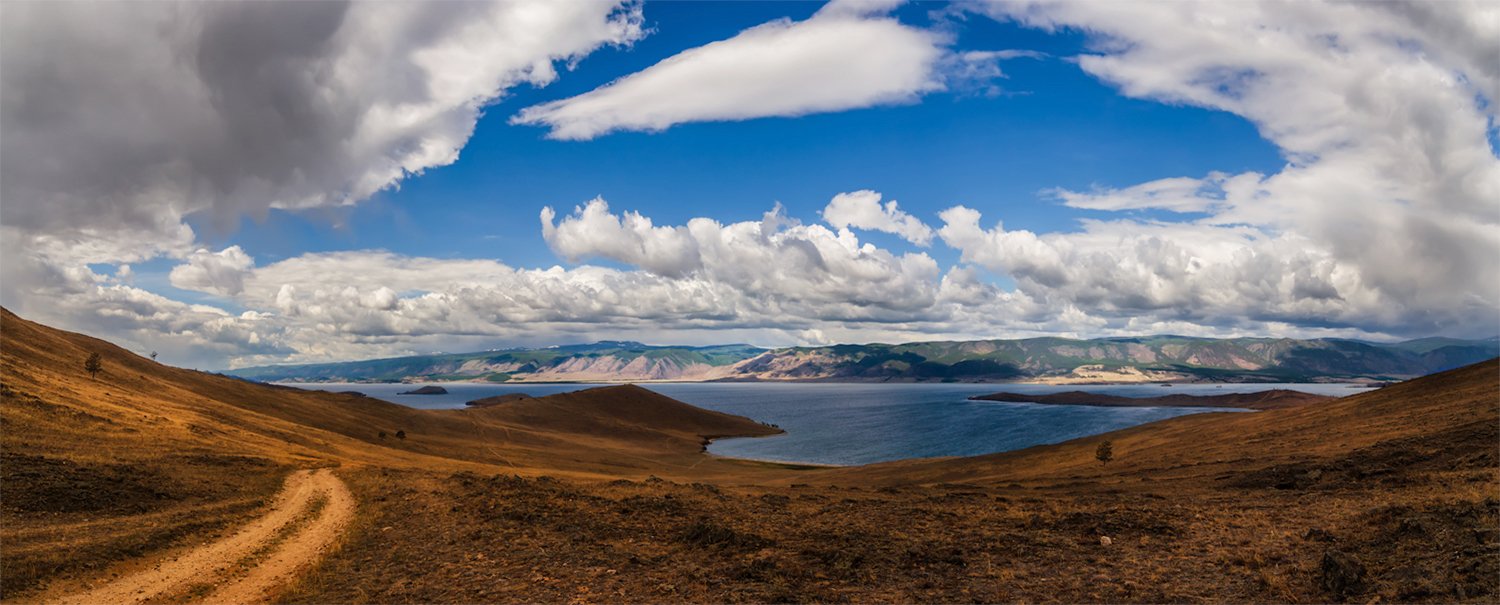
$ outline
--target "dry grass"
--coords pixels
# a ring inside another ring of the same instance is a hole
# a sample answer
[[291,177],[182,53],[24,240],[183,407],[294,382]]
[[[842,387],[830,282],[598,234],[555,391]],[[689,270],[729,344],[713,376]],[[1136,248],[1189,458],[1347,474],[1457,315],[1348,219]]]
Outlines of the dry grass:
[[[285,469],[257,458],[196,456],[165,456],[122,464],[82,462],[65,457],[27,455],[6,450],[0,463],[0,483],[5,491],[0,503],[0,518],[5,522],[0,534],[4,555],[0,562],[0,595],[8,598],[58,578],[95,576],[114,563],[198,542],[219,535],[254,516],[279,486]],[[225,483],[225,476],[234,476],[237,481]]]
[[[289,469],[338,464],[361,505],[340,549],[283,594],[298,602],[471,602],[1060,601],[1157,602],[1494,601],[1500,594],[1500,364],[1493,362],[1331,403],[1252,414],[1204,414],[1168,420],[1089,439],[978,458],[918,460],[839,470],[726,460],[701,453],[704,437],[767,432],[751,420],[704,411],[628,386],[464,410],[416,410],[357,396],[277,388],[162,366],[94,339],[34,325],[5,312],[0,357],[0,540],[0,597],[22,600],[45,582],[69,583],[142,564],[175,548],[204,540],[254,514]],[[1357,582],[1330,583],[1329,560],[1358,560]],[[100,351],[106,368],[95,381],[82,370],[82,358]],[[1115,460],[1106,466],[1094,460],[1095,445],[1105,437],[1114,443]],[[405,430],[408,440],[378,439],[380,431]]]
[[1489,602],[1497,593],[1497,501],[1476,491],[1457,490],[1439,497],[1349,485],[1317,492],[1228,490],[1207,498],[1182,499],[1151,493],[1082,496],[1045,490],[968,486],[934,486],[871,490],[854,487],[735,489],[660,480],[593,482],[464,473],[443,476],[411,471],[368,470],[350,481],[367,510],[359,529],[288,599],[294,602],[1141,602],[1323,602],[1337,598],[1322,588],[1320,562],[1327,549],[1346,549],[1371,569],[1365,588],[1345,597],[1362,602],[1380,594],[1387,601]]

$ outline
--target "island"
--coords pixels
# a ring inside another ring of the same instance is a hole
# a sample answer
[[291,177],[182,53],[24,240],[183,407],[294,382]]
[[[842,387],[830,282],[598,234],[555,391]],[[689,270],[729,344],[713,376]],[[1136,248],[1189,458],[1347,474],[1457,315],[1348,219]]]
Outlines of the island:
[[1150,397],[1130,397],[1080,391],[1072,391],[1050,394],[1024,394],[1004,392],[974,396],[970,400],[1032,403],[1058,405],[1083,405],[1105,407],[1215,407],[1263,410],[1288,408],[1323,402],[1337,398],[1285,389],[1273,389],[1259,392],[1206,395],[1194,395],[1178,394]]
[[448,394],[448,392],[445,388],[438,386],[425,386],[412,390],[398,393],[402,395],[441,395]]

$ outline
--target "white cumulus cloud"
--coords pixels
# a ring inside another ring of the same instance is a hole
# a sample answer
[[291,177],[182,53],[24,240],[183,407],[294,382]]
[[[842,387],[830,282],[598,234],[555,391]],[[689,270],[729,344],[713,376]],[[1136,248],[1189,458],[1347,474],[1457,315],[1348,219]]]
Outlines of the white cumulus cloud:
[[204,249],[200,249],[189,256],[186,263],[173,268],[169,275],[169,280],[174,287],[227,296],[239,294],[243,289],[244,277],[254,265],[254,259],[247,254],[238,246],[231,246],[217,253]]
[[[1207,218],[1165,226],[1135,221],[1089,226],[1081,233],[1034,234],[1024,231],[976,230],[965,212],[949,214],[943,237],[978,262],[1001,271],[1012,271],[1040,286],[1070,285],[1052,294],[1090,304],[1108,301],[1121,308],[1176,300],[1189,316],[1240,309],[1251,317],[1296,317],[1296,321],[1411,333],[1495,333],[1500,312],[1500,162],[1493,147],[1500,85],[1500,6],[1485,2],[1381,3],[1176,2],[1162,3],[1041,2],[996,0],[979,5],[995,17],[1047,29],[1075,28],[1093,37],[1092,50],[1074,59],[1081,68],[1128,96],[1231,112],[1250,120],[1289,160],[1278,173],[1175,178],[1089,192],[1049,191],[1070,206],[1104,210],[1154,209],[1208,213]],[[1119,266],[1125,277],[1114,282],[1088,272]],[[1245,303],[1218,305],[1214,290],[1242,296]],[[1146,284],[1132,276],[1153,276]]]
[[821,213],[827,223],[837,229],[853,228],[891,233],[920,246],[929,246],[934,234],[933,230],[919,219],[899,209],[898,204],[894,199],[881,205],[881,194],[870,189],[836,194]]

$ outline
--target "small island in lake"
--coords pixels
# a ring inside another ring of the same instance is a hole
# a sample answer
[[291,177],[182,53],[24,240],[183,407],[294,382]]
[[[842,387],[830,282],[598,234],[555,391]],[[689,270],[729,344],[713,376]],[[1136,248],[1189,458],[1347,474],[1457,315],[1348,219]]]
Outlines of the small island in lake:
[[398,393],[402,395],[439,395],[448,394],[448,392],[445,388],[438,386],[425,386],[412,390]]
[[1073,391],[1051,394],[1023,394],[1003,392],[970,397],[969,400],[1034,403],[1058,405],[1082,405],[1106,407],[1217,407],[1262,410],[1289,408],[1336,399],[1333,397],[1283,389],[1274,389],[1259,392],[1210,395],[1191,395],[1179,394],[1151,397],[1129,397],[1081,391]]

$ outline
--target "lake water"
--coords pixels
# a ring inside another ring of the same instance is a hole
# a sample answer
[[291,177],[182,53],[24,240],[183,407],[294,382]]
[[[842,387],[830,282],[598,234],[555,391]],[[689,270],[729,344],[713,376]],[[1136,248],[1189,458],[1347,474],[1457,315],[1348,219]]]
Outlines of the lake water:
[[[970,396],[1003,391],[1023,393],[1051,393],[1076,390],[1135,397],[1171,394],[1221,394],[1282,388],[1343,397],[1371,389],[1340,384],[1306,384],[1142,385],[1061,386],[1014,384],[662,383],[640,385],[660,393],[704,408],[736,414],[780,426],[787,434],[767,438],[727,439],[714,442],[708,450],[718,455],[788,462],[851,465],[918,457],[978,455],[1064,441],[1186,414],[1227,411],[1221,408],[1103,407],[969,401]],[[501,394],[518,393],[540,396],[601,386],[592,384],[493,385],[469,383],[435,383],[449,390],[448,395],[399,395],[420,385],[398,384],[291,384],[302,388],[338,391],[350,390],[417,409],[462,408],[467,401]]]

